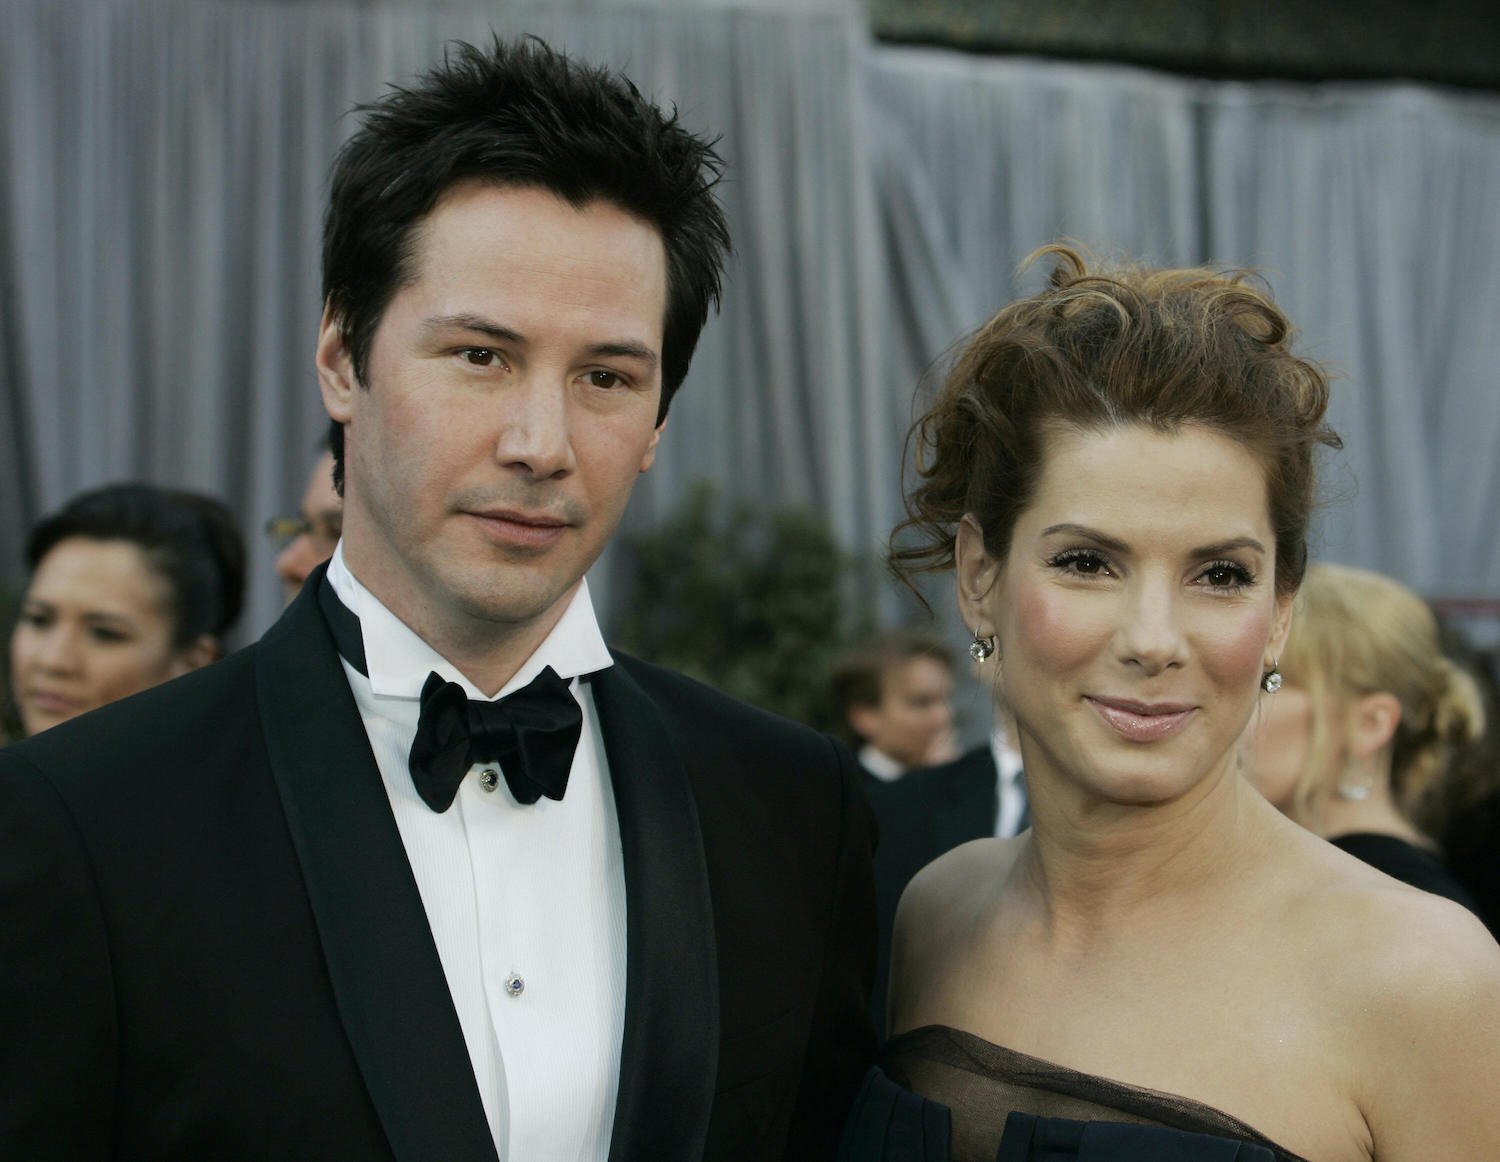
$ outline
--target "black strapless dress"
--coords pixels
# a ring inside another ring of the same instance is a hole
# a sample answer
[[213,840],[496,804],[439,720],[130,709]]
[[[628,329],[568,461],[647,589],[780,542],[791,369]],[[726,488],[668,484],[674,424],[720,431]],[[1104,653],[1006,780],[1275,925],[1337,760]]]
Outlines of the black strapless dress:
[[1237,1119],[1202,1102],[1082,1073],[993,1044],[975,1035],[943,1026],[927,1026],[890,1038],[881,1057],[884,1076],[868,1080],[845,1137],[845,1162],[895,1162],[906,1159],[934,1160],[951,1151],[952,1162],[1125,1162],[1166,1160],[1190,1162],[1308,1162]]

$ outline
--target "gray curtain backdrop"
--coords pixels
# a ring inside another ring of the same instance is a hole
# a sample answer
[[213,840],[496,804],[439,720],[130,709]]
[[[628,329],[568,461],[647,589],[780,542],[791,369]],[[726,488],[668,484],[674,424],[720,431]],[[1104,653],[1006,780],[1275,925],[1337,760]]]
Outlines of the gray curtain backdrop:
[[[320,217],[328,164],[350,124],[346,111],[435,60],[445,41],[533,31],[574,53],[618,65],[697,128],[721,133],[731,175],[723,189],[737,243],[722,316],[708,328],[653,470],[640,484],[625,527],[650,526],[696,478],[712,478],[729,497],[816,507],[853,552],[876,554],[900,512],[900,453],[918,376],[931,360],[1025,285],[1013,276],[1021,256],[1060,235],[1157,261],[1256,264],[1302,327],[1307,348],[1343,370],[1334,412],[1349,449],[1333,466],[1319,552],[1393,573],[1429,594],[1500,597],[1500,325],[1500,99],[1398,85],[1322,86],[1209,83],[1114,67],[988,59],[872,45],[854,0],[814,4],[382,5],[231,0],[6,0],[0,7],[0,588],[19,589],[25,526],[84,486],[137,477],[220,494],[244,520],[254,553],[244,637],[264,629],[281,603],[258,526],[295,505],[324,427],[312,370]],[[901,598],[870,580],[856,597],[895,618]],[[613,567],[607,554],[594,581],[608,617]]]

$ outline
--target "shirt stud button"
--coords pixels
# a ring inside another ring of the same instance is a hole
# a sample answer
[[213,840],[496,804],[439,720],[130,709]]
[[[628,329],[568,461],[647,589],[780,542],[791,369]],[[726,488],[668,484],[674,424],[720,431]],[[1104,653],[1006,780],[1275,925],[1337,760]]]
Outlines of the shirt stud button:
[[510,997],[518,997],[523,993],[525,986],[524,979],[518,974],[512,974],[506,978],[504,985],[505,990]]
[[498,785],[499,777],[497,772],[492,769],[487,769],[482,771],[479,777],[480,786],[486,792],[494,792]]

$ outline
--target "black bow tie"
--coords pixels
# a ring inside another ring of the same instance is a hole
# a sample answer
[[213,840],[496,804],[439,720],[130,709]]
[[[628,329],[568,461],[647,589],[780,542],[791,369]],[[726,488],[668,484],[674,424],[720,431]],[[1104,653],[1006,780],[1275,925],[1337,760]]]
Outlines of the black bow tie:
[[[474,763],[493,762],[501,766],[512,795],[521,803],[534,804],[542,795],[558,801],[563,798],[582,724],[582,712],[565,681],[549,665],[527,686],[495,702],[468,700],[462,687],[431,672],[422,690],[420,718],[408,761],[415,789],[432,810],[442,813],[451,806],[463,777]],[[342,603],[324,577],[320,582],[317,598],[340,654],[360,673],[369,676],[358,618]]]
[[566,682],[548,665],[528,685],[497,701],[470,700],[460,685],[446,681],[435,672],[430,674],[422,690],[420,718],[408,761],[416,791],[432,810],[442,813],[451,806],[461,781],[474,763],[499,763],[512,794],[520,804],[534,804],[542,795],[558,801],[563,798],[582,725],[582,713]]

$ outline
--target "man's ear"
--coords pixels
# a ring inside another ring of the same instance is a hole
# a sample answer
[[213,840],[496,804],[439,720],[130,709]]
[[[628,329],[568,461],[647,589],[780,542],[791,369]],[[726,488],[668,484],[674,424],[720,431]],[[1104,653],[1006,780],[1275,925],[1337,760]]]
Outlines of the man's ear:
[[643,455],[639,469],[640,474],[647,472],[653,464],[660,437],[667,424],[667,418],[664,416],[653,432]]
[[1358,697],[1348,707],[1347,744],[1352,756],[1362,758],[1373,756],[1390,744],[1401,720],[1401,705],[1398,697],[1386,692],[1376,692]]
[[868,741],[879,728],[880,711],[876,704],[867,705],[855,704],[848,707],[846,714],[848,725],[857,738]]
[[329,307],[325,307],[319,328],[315,357],[315,364],[325,410],[332,420],[341,424],[348,424],[352,413],[351,401],[358,384],[352,364],[352,358],[341,323],[334,318]]
[[967,629],[982,636],[991,636],[994,631],[988,600],[1001,574],[1001,564],[985,547],[983,534],[977,519],[967,512],[959,522],[955,543],[955,567],[959,607]]

